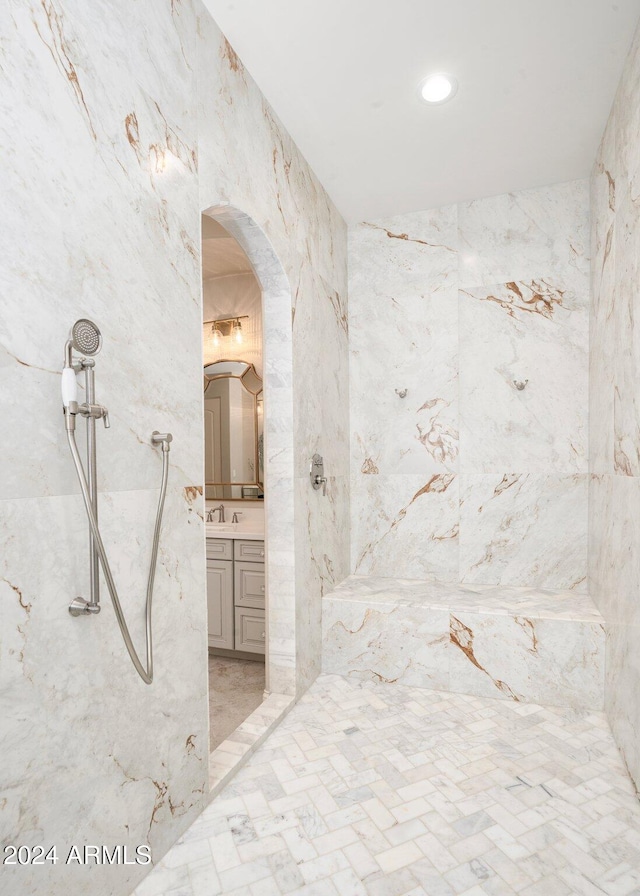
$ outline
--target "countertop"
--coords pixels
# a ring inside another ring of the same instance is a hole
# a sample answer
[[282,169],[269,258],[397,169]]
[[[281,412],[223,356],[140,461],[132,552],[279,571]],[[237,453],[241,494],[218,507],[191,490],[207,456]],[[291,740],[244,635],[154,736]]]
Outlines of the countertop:
[[241,523],[226,523],[222,524],[216,523],[206,523],[206,538],[227,539],[264,540],[264,530],[258,524],[249,522]]

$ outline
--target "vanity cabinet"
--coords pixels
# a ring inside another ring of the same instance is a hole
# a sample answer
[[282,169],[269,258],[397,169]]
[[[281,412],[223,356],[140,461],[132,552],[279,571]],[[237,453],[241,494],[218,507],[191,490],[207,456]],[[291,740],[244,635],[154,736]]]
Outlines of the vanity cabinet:
[[233,588],[233,544],[231,539],[207,539],[207,594],[208,616],[208,646],[226,649],[234,649],[234,611]]
[[255,540],[229,539],[207,539],[207,593],[209,620],[208,644],[212,647],[264,655],[266,640],[264,542]]

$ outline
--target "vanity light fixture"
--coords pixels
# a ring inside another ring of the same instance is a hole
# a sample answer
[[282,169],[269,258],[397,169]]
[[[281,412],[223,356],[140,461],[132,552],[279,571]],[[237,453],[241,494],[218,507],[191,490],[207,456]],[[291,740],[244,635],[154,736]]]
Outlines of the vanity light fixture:
[[422,99],[426,102],[431,105],[441,104],[453,98],[457,91],[457,81],[453,76],[445,73],[435,73],[426,77],[419,85],[419,92]]
[[205,326],[210,324],[213,344],[216,348],[220,346],[222,339],[226,336],[233,335],[238,344],[243,342],[242,324],[239,322],[243,319],[248,319],[249,315],[242,315],[238,317],[203,321],[203,325]]

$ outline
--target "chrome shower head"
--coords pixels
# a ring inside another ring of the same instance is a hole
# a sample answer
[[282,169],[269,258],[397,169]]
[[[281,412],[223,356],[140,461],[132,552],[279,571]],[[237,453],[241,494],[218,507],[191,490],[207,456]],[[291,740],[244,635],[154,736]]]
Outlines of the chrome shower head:
[[83,355],[88,356],[93,356],[99,352],[102,344],[102,337],[99,329],[95,323],[88,319],[79,319],[73,325],[69,337],[74,349]]

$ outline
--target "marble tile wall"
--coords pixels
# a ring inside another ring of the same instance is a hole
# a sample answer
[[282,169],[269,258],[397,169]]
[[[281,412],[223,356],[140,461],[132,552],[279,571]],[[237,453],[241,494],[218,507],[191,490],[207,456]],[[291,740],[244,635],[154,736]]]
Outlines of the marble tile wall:
[[[207,798],[206,610],[202,497],[200,211],[217,205],[240,210],[274,249],[281,265],[270,281],[268,262],[262,266],[272,304],[266,317],[265,375],[273,407],[266,437],[271,479],[272,588],[274,689],[293,695],[307,685],[319,668],[319,639],[306,636],[319,618],[322,590],[348,573],[348,436],[346,320],[346,226],[207,12],[194,0],[168,4],[114,2],[107,13],[79,0],[10,1],[3,13],[2,144],[6,148],[0,192],[5,225],[0,255],[3,289],[0,317],[1,420],[0,453],[0,708],[2,843],[56,843],[61,851],[74,842],[135,845],[148,842],[157,860],[203,807]],[[99,433],[99,483],[105,538],[136,643],[141,645],[141,603],[162,461],[148,441],[152,429],[173,431],[169,492],[160,548],[154,615],[156,681],[144,687],[128,661],[107,597],[99,617],[73,620],[67,613],[68,600],[87,589],[86,526],[64,435],[59,395],[63,345],[72,321],[81,316],[95,317],[105,337],[98,363],[98,399],[111,410],[111,430]],[[95,896],[128,894],[147,869],[134,866],[58,867],[50,873],[5,869],[7,891],[54,896],[89,889]],[[313,448],[324,452],[331,481],[327,499],[304,487],[305,455]],[[306,357],[314,357],[314,372],[304,372]],[[292,533],[295,520],[303,522],[295,544]],[[316,321],[320,322],[324,345],[317,343]]]
[[588,462],[587,452],[589,285],[589,190],[587,181],[577,181],[359,224],[350,231],[349,313],[350,343],[352,526],[351,567],[353,573],[586,591]]
[[607,622],[607,672],[605,706],[615,737],[636,786],[640,790],[640,665],[637,647],[640,637],[640,410],[639,392],[640,360],[637,319],[640,310],[640,31],[632,45],[591,176],[591,215],[592,267],[590,357],[590,467],[589,522],[589,590]]
[[[276,531],[283,537],[277,548],[278,576],[270,570],[270,601],[281,600],[295,615],[295,632],[285,623],[280,637],[288,641],[276,689],[286,694],[305,689],[320,671],[322,594],[349,573],[349,445],[347,279],[346,225],[236,55],[207,14],[199,22],[199,167],[200,199],[203,210],[226,202],[252,219],[273,247],[288,281],[287,304],[264,308],[266,377],[272,379],[266,401],[279,405],[267,423],[266,440],[267,463],[275,482],[267,491],[267,511],[270,544]],[[316,450],[324,456],[329,484],[326,497],[310,488],[309,463]],[[283,504],[268,510],[276,491],[283,499]]]

